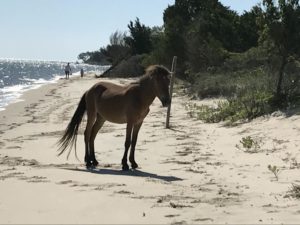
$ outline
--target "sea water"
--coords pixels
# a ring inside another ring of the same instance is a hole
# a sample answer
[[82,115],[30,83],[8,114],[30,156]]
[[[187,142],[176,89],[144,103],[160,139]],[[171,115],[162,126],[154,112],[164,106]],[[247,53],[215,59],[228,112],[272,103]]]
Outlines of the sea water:
[[[24,92],[28,90],[37,88],[41,86],[49,83],[53,83],[57,81],[61,78],[65,78],[64,71],[64,67],[66,66],[66,62],[52,61],[44,61],[22,60],[4,59],[0,59],[0,111],[5,109],[6,106],[14,102],[21,101],[20,97]],[[82,68],[86,74],[88,72],[93,72],[98,75],[110,67],[108,66],[98,66],[85,64],[75,63],[70,63],[72,70],[72,74],[70,77],[79,75]]]

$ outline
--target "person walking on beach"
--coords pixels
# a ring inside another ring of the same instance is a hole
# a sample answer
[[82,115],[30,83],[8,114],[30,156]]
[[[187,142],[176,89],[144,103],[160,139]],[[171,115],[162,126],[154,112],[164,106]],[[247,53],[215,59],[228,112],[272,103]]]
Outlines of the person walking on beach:
[[83,68],[82,67],[80,71],[81,77],[82,78],[83,78],[84,72]]
[[65,71],[66,79],[69,79],[69,74],[70,76],[71,70],[70,63],[68,63],[65,67]]

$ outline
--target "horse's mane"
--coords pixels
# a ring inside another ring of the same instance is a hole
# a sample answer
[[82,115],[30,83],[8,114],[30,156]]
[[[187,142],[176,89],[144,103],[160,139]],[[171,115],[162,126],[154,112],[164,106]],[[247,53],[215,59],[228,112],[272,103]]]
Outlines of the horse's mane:
[[165,75],[163,74],[167,75],[170,74],[170,71],[165,67],[161,65],[152,65],[148,67],[147,67],[145,71],[144,75],[143,75],[138,79],[130,83],[131,84],[139,84],[148,79],[151,75],[156,74],[160,74]]
[[161,65],[153,65],[149,66],[146,70],[145,76],[146,75],[156,74],[156,73],[168,75],[170,72],[167,68]]
[[148,67],[147,67],[145,71],[145,74],[138,80],[140,81],[150,76],[155,74],[168,75],[170,74],[170,71],[165,67],[161,65],[152,65]]

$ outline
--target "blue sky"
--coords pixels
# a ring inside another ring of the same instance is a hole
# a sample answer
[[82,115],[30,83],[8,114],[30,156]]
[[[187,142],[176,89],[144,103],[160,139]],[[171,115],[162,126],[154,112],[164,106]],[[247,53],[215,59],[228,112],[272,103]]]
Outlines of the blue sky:
[[248,11],[254,6],[263,1],[259,0],[219,0],[224,6],[228,6],[233,10],[237,11],[240,14],[242,14],[245,10]]
[[[123,31],[127,31],[127,26],[130,20],[134,21],[137,16],[142,23],[148,26],[160,26],[164,23],[162,18],[164,9],[169,5],[174,4],[175,0],[0,0],[0,25],[1,29],[0,38],[0,58],[33,59],[71,61],[76,61],[78,54],[82,52],[98,50],[99,48],[108,44],[110,35],[117,30]],[[220,0],[223,4],[240,13],[249,9],[260,1],[258,0]]]

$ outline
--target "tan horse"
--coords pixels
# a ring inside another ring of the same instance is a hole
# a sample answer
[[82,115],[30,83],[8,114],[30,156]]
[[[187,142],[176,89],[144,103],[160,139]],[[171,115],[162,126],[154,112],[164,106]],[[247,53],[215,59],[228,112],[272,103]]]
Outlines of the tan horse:
[[144,119],[147,115],[149,111],[149,107],[157,96],[164,106],[168,106],[170,102],[169,86],[170,82],[170,73],[164,66],[154,65],[147,68],[146,73],[138,81],[125,86],[118,85],[108,82],[100,82],[91,87],[82,97],[77,108],[62,137],[59,141],[60,147],[60,156],[70,146],[69,155],[73,145],[75,144],[75,154],[76,152],[76,142],[78,129],[85,112],[87,113],[87,125],[84,133],[85,149],[85,162],[87,167],[97,166],[98,162],[95,157],[94,142],[96,136],[106,120],[115,123],[127,123],[126,131],[125,150],[122,160],[122,170],[128,170],[127,157],[128,151],[131,145],[129,160],[133,169],[139,167],[135,160],[135,148],[139,131]]

